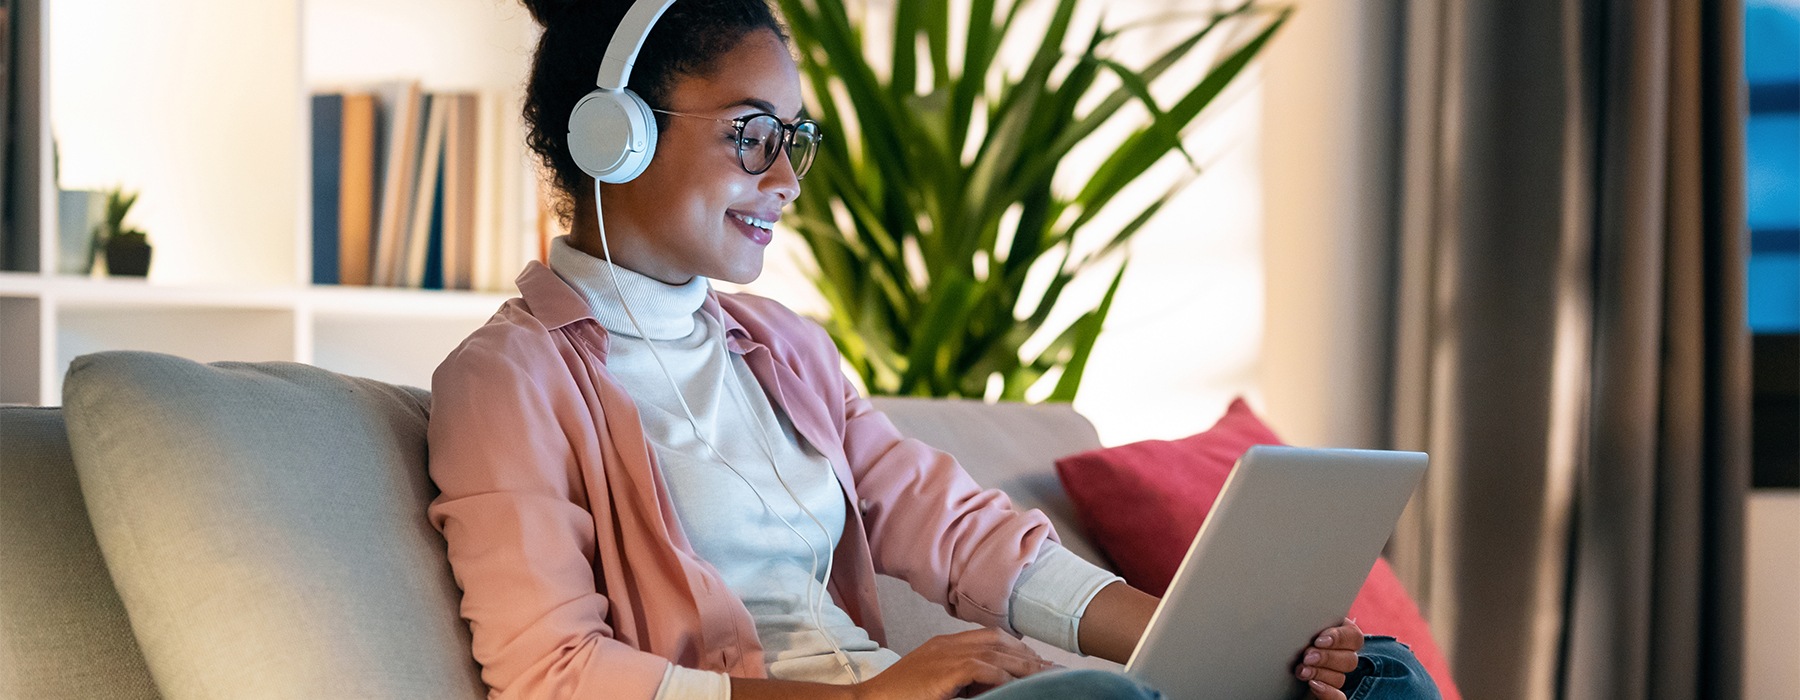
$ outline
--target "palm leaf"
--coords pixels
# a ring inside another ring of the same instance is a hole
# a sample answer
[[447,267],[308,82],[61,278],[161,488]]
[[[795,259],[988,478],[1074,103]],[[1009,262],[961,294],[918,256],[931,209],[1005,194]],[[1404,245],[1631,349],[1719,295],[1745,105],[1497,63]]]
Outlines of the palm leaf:
[[1117,291],[1124,276],[1127,265],[1123,263],[1108,288],[1098,308],[1086,314],[1071,327],[1076,331],[1073,340],[1073,354],[1063,366],[1063,371],[1055,388],[1046,401],[1067,403],[1073,401],[1095,341],[1102,330]]

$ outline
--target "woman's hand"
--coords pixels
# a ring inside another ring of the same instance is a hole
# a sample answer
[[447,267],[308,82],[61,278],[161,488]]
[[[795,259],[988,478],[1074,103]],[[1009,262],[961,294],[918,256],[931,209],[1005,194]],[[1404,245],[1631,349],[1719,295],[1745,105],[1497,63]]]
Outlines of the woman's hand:
[[1300,664],[1296,669],[1296,676],[1308,685],[1312,697],[1321,700],[1346,700],[1342,689],[1347,675],[1357,667],[1359,650],[1364,646],[1364,635],[1354,621],[1346,617],[1340,625],[1321,631],[1310,645],[1302,651]]
[[956,634],[934,637],[873,678],[854,687],[856,700],[941,700],[958,697],[967,697],[1049,668],[1050,664],[1018,639],[994,629],[979,629]]

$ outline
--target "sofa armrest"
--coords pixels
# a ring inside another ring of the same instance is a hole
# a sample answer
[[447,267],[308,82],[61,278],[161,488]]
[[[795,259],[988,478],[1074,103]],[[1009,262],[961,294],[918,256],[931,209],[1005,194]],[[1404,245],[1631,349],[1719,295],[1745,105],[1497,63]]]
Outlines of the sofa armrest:
[[51,700],[102,697],[128,699],[159,697],[95,538],[71,455],[61,408],[0,405],[0,565],[0,697]]

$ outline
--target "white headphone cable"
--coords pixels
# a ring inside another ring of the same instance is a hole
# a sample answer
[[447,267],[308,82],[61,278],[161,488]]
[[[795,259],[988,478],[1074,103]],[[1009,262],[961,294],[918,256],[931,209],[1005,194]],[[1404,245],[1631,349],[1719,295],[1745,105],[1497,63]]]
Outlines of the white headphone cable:
[[[842,665],[856,683],[860,683],[862,678],[835,638],[822,623],[822,605],[828,594],[827,587],[831,578],[835,557],[828,555],[823,579],[820,584],[820,594],[811,605],[816,629],[830,644]],[[818,518],[793,491],[779,470],[772,448],[762,430],[755,430],[758,441],[769,459],[774,475],[796,504],[821,532],[827,545],[827,551],[831,552],[829,531]],[[757,415],[734,376],[726,381],[728,388],[738,400],[746,415],[755,421]],[[721,351],[726,353],[727,365],[729,369],[729,355],[724,346],[723,332],[721,327],[720,343]],[[811,598],[811,587],[809,583],[808,593]],[[816,560],[812,570],[817,571]],[[759,428],[765,428],[757,420]]]
[[[812,591],[813,576],[819,569],[819,553],[810,540],[772,506],[748,478],[726,459],[722,453],[705,435],[668,368],[630,309],[612,262],[601,207],[601,182],[595,179],[594,190],[596,224],[599,231],[603,257],[615,291],[628,318],[664,375],[696,436],[712,454],[746,485],[768,511],[802,541],[811,556],[807,593],[815,627],[831,646],[835,656],[856,682],[863,680],[834,636],[827,631],[822,621],[822,606],[832,569],[834,557],[827,556],[824,581],[819,584],[820,591],[815,603]],[[829,531],[794,492],[782,476],[767,437],[759,429],[753,431],[770,462],[774,475],[799,508],[819,528],[829,551],[831,540]],[[760,424],[747,399],[736,385],[737,379],[731,366],[729,350],[724,345],[723,327],[721,323],[719,347],[725,353],[728,390],[736,390],[735,394],[752,422]]]

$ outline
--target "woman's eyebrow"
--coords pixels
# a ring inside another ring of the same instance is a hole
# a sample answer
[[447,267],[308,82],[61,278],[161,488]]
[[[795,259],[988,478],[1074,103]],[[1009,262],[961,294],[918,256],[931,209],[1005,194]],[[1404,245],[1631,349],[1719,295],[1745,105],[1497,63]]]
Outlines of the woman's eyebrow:
[[[749,106],[770,114],[778,114],[777,109],[773,104],[764,100],[752,97],[744,98],[723,106],[719,109],[727,109],[740,106]],[[797,119],[804,115],[804,106],[800,111],[795,114],[793,118]]]

